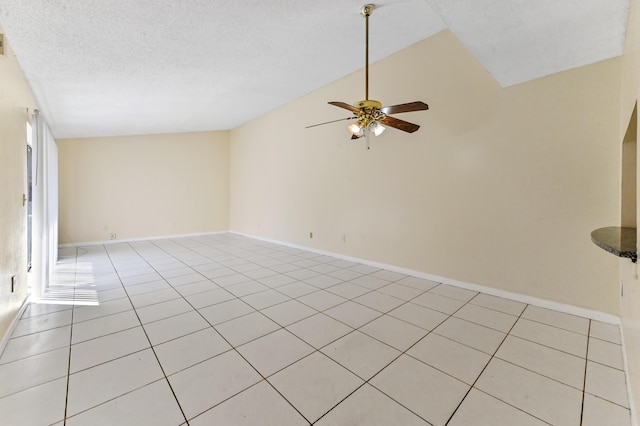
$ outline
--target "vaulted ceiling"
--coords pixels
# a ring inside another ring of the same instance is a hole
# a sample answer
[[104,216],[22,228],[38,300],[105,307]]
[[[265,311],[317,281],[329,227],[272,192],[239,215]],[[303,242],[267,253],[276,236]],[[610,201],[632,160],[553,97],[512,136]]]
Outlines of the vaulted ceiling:
[[[56,138],[164,133],[231,129],[364,67],[364,22],[359,13],[366,0],[287,0],[269,1],[247,0],[47,0],[0,0],[0,23]],[[503,87],[621,55],[629,0],[380,0],[371,18],[371,61],[381,59],[445,29],[451,30]]]

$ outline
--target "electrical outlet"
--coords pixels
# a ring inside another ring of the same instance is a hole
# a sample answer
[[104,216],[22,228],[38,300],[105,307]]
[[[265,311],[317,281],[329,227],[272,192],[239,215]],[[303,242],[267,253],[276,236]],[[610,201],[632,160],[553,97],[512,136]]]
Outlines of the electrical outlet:
[[313,232],[310,232],[309,234],[309,238],[313,238]]
[[109,239],[111,240],[115,240],[117,237],[116,233],[110,233],[109,235]]
[[342,237],[341,238],[343,243],[346,243],[346,234],[342,234]]

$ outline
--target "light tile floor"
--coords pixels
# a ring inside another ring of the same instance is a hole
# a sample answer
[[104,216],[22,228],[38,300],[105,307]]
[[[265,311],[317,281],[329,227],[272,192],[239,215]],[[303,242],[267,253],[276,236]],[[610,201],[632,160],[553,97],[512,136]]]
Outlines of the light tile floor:
[[55,277],[59,288],[76,291],[96,290],[100,306],[30,304],[27,308],[0,358],[0,423],[8,425],[310,425],[439,425],[462,426],[567,425],[630,426],[630,418],[618,327],[364,265],[231,234],[81,247],[62,250]]

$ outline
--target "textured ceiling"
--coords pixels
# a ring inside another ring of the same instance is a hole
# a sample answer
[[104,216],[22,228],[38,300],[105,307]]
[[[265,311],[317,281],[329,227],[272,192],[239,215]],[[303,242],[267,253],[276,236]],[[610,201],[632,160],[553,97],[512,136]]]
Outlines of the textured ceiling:
[[[358,11],[367,0],[287,0],[269,1],[247,0],[193,0],[187,1],[153,0],[0,0],[0,22],[56,138],[102,136],[231,129],[364,67],[364,22]],[[378,60],[449,27],[501,85],[508,86],[622,54],[628,0],[381,0],[371,19],[371,61]]]

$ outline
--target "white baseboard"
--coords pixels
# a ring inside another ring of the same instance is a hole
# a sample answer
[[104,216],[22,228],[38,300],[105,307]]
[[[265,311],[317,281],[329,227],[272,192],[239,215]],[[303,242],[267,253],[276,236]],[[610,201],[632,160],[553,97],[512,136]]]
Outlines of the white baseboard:
[[520,302],[569,314],[583,317],[609,324],[620,325],[620,317],[615,315],[540,298],[477,284],[465,282],[450,278],[408,269],[364,259],[357,258],[304,246],[276,240],[255,236],[234,231],[228,231],[230,233],[285,246],[312,252],[317,254],[326,255],[383,269],[458,287]]
[[18,322],[22,316],[27,307],[29,303],[30,297],[31,296],[27,295],[22,304],[5,333],[0,340],[0,354],[1,356]]
[[61,248],[68,248],[85,246],[89,246],[110,244],[127,243],[131,242],[155,240],[179,238],[194,237],[210,235],[223,234],[229,233],[229,231],[214,231],[212,232],[197,233],[187,234],[183,234],[160,236],[148,237],[144,237],[125,239],[106,240],[100,241],[83,242],[62,244],[57,247]]

